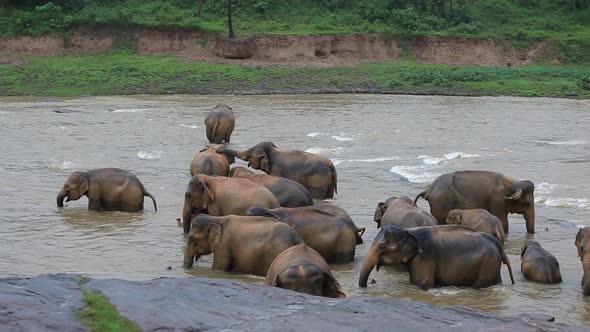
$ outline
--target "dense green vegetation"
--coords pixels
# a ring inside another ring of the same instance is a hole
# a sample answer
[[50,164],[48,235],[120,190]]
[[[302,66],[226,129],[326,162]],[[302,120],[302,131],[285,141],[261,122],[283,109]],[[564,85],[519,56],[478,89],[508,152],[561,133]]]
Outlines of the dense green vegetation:
[[87,326],[92,332],[139,332],[140,330],[139,326],[133,322],[120,315],[109,299],[99,292],[84,292],[84,299],[86,306],[80,313],[80,318],[83,324]]
[[326,91],[333,92],[385,92],[435,94],[473,94],[562,97],[567,96],[590,98],[590,66],[559,66],[533,65],[518,67],[494,67],[460,66],[418,64],[411,60],[326,68],[281,68],[273,67],[261,68],[236,66],[189,61],[170,56],[140,56],[135,54],[119,52],[110,54],[80,56],[38,57],[27,58],[28,64],[17,66],[0,66],[0,95],[48,95],[63,96],[133,94],[143,93],[156,94],[179,93],[214,94],[235,93],[293,93]]

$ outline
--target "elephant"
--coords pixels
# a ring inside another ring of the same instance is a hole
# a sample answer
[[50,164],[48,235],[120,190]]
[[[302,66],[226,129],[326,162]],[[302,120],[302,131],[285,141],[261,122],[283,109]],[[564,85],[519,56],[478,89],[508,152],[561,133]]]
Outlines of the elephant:
[[422,197],[429,202],[431,213],[437,220],[439,224],[444,224],[449,211],[453,209],[470,209],[483,208],[501,220],[505,234],[508,234],[508,213],[514,213],[523,214],[526,222],[527,233],[534,233],[535,219],[534,194],[534,183],[527,180],[517,181],[495,172],[483,171],[460,171],[441,175],[425,190],[418,194],[415,199],[414,204]]
[[437,225],[437,223],[433,216],[428,212],[418,208],[413,203],[411,199],[405,196],[403,197],[390,197],[384,202],[379,202],[374,215],[374,220],[377,224],[378,229],[383,225],[395,225],[405,229],[422,226],[432,226]]
[[268,208],[275,208],[280,206],[273,194],[264,187],[254,184],[246,179],[221,177],[199,174],[192,177],[187,187],[184,200],[182,218],[183,230],[186,235],[190,230],[190,225],[191,217],[200,213],[204,213],[214,216],[239,215],[245,215],[248,209],[252,206],[262,206]]
[[281,208],[271,209],[255,206],[248,210],[247,215],[254,216],[262,216],[274,218],[293,227],[308,246],[315,250],[329,263],[345,263],[354,261],[354,257],[357,244],[362,243],[361,235],[365,229],[351,225],[344,219],[336,215],[325,212],[313,206],[292,208]]
[[273,261],[266,275],[265,282],[266,285],[292,290],[298,292],[319,296],[334,298],[342,298],[346,297],[341,286],[332,274],[327,262],[315,250],[302,243],[285,250]]
[[584,227],[578,231],[575,241],[575,246],[577,247],[578,255],[582,263],[584,273],[581,284],[582,284],[583,293],[585,296],[590,295],[590,227]]
[[242,216],[228,216],[216,217],[203,214],[199,214],[192,219],[192,229],[188,236],[184,256],[183,267],[191,268],[196,260],[203,255],[214,254],[212,268],[216,270],[229,271],[265,276],[275,258],[288,248],[303,243],[302,240],[293,228],[274,219],[262,217]]
[[505,240],[505,235],[501,221],[495,216],[491,214],[486,210],[482,209],[470,209],[468,210],[454,209],[449,212],[446,220],[446,224],[453,224],[460,225],[471,228],[477,231],[487,233],[493,236],[500,241],[503,245]]
[[556,258],[550,253],[541,247],[541,245],[536,241],[529,240],[521,250],[521,271],[526,279],[537,282],[553,284],[562,282],[562,278],[560,272],[559,264]]
[[321,199],[332,198],[337,191],[337,174],[334,166],[330,159],[319,155],[298,150],[286,150],[278,149],[274,143],[268,141],[260,143],[248,149],[241,151],[236,151],[223,147],[218,148],[217,152],[231,155],[248,162],[248,167],[263,171],[267,174],[286,178],[299,183],[309,191],[314,199]]
[[224,142],[228,144],[235,126],[235,117],[232,108],[224,104],[219,104],[205,116],[206,135],[210,143],[220,144]]
[[216,149],[222,145],[217,144],[211,144],[209,147],[201,150],[195,155],[190,164],[190,173],[192,177],[198,174],[228,176],[230,171],[229,166],[235,162],[235,158],[232,156],[220,154],[216,153]]
[[256,174],[243,167],[235,167],[230,170],[229,177],[240,178],[244,178],[259,185],[263,186],[273,193],[281,207],[298,207],[315,205],[311,196],[311,195],[307,189],[297,182],[281,177],[274,176],[266,174]]
[[57,207],[64,207],[63,202],[66,197],[66,202],[79,199],[83,196],[88,196],[88,209],[96,211],[111,211],[138,212],[143,210],[144,196],[148,196],[152,199],[155,211],[157,211],[157,206],[155,198],[148,192],[138,178],[133,174],[125,170],[114,168],[101,168],[83,172],[78,171],[71,173],[57,196]]
[[506,263],[513,285],[514,281],[511,266],[500,242],[488,234],[475,231],[466,227],[454,225],[443,225],[418,227],[405,230],[395,225],[384,225],[379,231],[363,264],[359,279],[359,287],[366,287],[368,278],[373,268],[377,265],[377,271],[382,265],[397,266],[404,265],[409,268],[410,282],[425,290],[435,287],[446,286],[461,286],[477,288],[487,287],[501,282],[500,270],[502,263]]

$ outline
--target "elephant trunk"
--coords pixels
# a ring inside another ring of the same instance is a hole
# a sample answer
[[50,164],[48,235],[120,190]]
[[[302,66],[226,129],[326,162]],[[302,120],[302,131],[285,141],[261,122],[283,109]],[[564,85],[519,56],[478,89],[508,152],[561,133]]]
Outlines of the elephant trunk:
[[190,204],[186,199],[185,199],[182,216],[183,230],[184,234],[188,234],[190,230],[191,224],[191,216],[190,209],[191,211]]
[[63,208],[64,206],[63,200],[67,197],[67,190],[64,188],[62,188],[58,194],[56,199],[57,203],[57,207]]
[[242,160],[247,160],[249,157],[250,153],[250,149],[242,151],[238,151],[226,148],[227,147],[219,147],[216,151],[217,153],[221,153],[229,156],[236,157]]
[[524,218],[526,222],[526,225],[527,233],[534,233],[535,231],[534,226],[535,228],[535,211],[534,207],[530,207],[532,208],[527,209],[524,214]]
[[582,284],[583,294],[587,296],[588,295],[590,295],[590,255],[586,254],[582,259],[582,263],[584,272],[582,280]]
[[187,247],[185,251],[184,259],[183,263],[183,267],[186,268],[192,268],[195,260],[195,254],[194,249]]
[[378,264],[379,260],[379,244],[373,245],[363,263],[359,279],[359,287],[367,287],[367,282],[370,274],[374,267]]

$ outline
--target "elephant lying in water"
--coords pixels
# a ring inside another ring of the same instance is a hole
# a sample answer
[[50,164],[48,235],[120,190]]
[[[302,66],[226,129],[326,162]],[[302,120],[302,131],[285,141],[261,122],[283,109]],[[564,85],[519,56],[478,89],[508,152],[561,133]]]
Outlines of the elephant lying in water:
[[224,104],[218,104],[212,111],[207,114],[204,121],[206,128],[206,134],[210,143],[220,144],[224,142],[229,143],[233,131],[235,126],[235,117],[232,108]]
[[377,228],[386,225],[395,225],[405,229],[422,226],[432,226],[437,225],[436,219],[426,211],[423,210],[414,205],[411,199],[407,197],[391,197],[384,202],[379,202],[374,215],[374,220],[377,224]]
[[271,286],[278,287],[312,295],[334,298],[342,298],[346,297],[341,286],[332,274],[328,265],[324,259],[314,250],[302,243],[287,249],[276,258],[271,265],[266,275],[265,284]]
[[259,185],[263,186],[273,193],[273,194],[277,199],[281,207],[297,207],[314,205],[311,195],[307,189],[297,182],[281,177],[274,176],[266,174],[256,174],[243,167],[233,167],[230,172],[230,177],[240,178],[244,178]]
[[453,224],[460,225],[471,228],[477,231],[489,234],[493,236],[503,244],[505,240],[505,235],[501,221],[495,216],[494,216],[484,209],[471,209],[467,210],[455,209],[450,211],[449,212],[446,221],[447,224]]
[[228,176],[230,165],[235,162],[235,158],[231,156],[216,153],[216,149],[222,145],[216,144],[211,144],[209,147],[201,150],[195,155],[190,164],[190,173],[192,177],[198,174]]
[[534,199],[534,183],[528,180],[516,181],[496,172],[480,171],[461,171],[441,175],[425,190],[418,194],[414,201],[415,204],[421,197],[429,202],[431,213],[437,220],[439,224],[444,224],[449,211],[455,209],[474,209],[481,208],[486,210],[501,220],[505,234],[508,234],[508,213],[515,213],[524,214],[528,233],[534,233],[535,216]]
[[148,196],[152,199],[155,211],[157,207],[155,199],[145,188],[138,178],[133,174],[127,171],[116,168],[102,168],[88,171],[89,172],[73,172],[68,178],[56,198],[58,207],[63,207],[63,201],[66,197],[68,201],[77,200],[84,196],[88,196],[88,210],[94,210],[136,212],[142,211],[144,207],[144,196]]
[[273,219],[262,217],[236,216],[213,217],[202,213],[192,220],[192,229],[188,236],[183,266],[190,269],[199,257],[213,253],[214,257],[212,268],[218,270],[239,272],[265,276],[275,258],[288,248],[303,243],[298,234],[289,226]]
[[372,270],[376,266],[377,270],[384,265],[392,266],[407,265],[410,273],[410,281],[423,290],[443,286],[463,286],[477,288],[487,287],[501,282],[500,268],[503,262],[507,265],[512,283],[514,282],[510,263],[500,243],[494,238],[488,234],[477,232],[466,227],[451,225],[418,227],[405,230],[393,225],[384,225],[377,235],[364,262],[359,279],[359,287],[366,287],[368,278]]
[[235,151],[224,147],[220,147],[217,152],[231,155],[248,162],[248,167],[263,171],[268,174],[289,179],[299,183],[307,189],[314,199],[321,199],[332,198],[337,191],[337,176],[335,168],[330,159],[322,156],[298,150],[286,150],[278,149],[274,143],[270,142],[264,142],[242,151]]
[[261,206],[269,208],[275,208],[280,206],[272,193],[265,188],[255,184],[245,179],[210,176],[199,174],[191,178],[187,187],[184,200],[182,221],[184,233],[188,233],[190,229],[190,221],[193,216],[201,213],[205,213],[214,216],[239,215],[245,215],[248,209],[252,206]]
[[560,273],[559,264],[557,260],[554,256],[540,246],[542,245],[535,241],[528,241],[521,251],[521,271],[526,279],[542,283],[562,283],[562,278]]

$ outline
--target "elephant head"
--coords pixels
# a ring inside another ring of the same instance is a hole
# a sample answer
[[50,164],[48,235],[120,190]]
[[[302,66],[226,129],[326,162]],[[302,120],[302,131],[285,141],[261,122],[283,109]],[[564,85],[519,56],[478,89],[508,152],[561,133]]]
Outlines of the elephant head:
[[58,194],[56,199],[58,207],[63,207],[64,198],[68,197],[67,198],[66,202],[79,199],[83,196],[87,194],[89,187],[89,182],[87,173],[83,172],[73,172],[68,178],[62,188]]
[[534,194],[534,183],[525,179],[524,181],[513,181],[508,188],[508,191],[505,195],[504,199],[505,199],[508,212],[513,213],[523,214],[526,222],[527,233],[534,233],[535,219]]
[[452,224],[461,225],[462,221],[462,210],[460,209],[456,209],[449,211],[446,221],[446,224]]
[[342,298],[346,297],[341,286],[331,273],[323,271],[313,264],[302,264],[298,265],[294,265],[277,274],[272,282],[272,286],[292,290],[298,292],[319,296],[323,296],[333,298]]
[[183,230],[186,235],[190,230],[192,216],[193,216],[203,213],[209,214],[208,208],[211,203],[216,199],[213,193],[207,185],[201,175],[196,175],[191,178],[186,191],[183,208]]
[[246,150],[241,151],[237,151],[229,149],[225,147],[221,147],[217,149],[218,153],[228,154],[248,162],[248,167],[249,167],[269,173],[271,166],[270,155],[272,150],[277,148],[275,144],[269,141],[258,144]]
[[578,254],[582,263],[584,273],[582,280],[582,287],[584,295],[590,295],[590,227],[586,227],[578,231],[575,241],[575,244],[577,248]]
[[229,175],[231,177],[240,177],[238,178],[246,177],[256,174],[244,167],[235,167],[231,169]]
[[366,287],[368,278],[375,265],[378,271],[382,265],[397,266],[410,262],[414,257],[422,252],[417,239],[413,234],[399,227],[392,225],[384,225],[377,235],[367,256],[364,261],[359,279],[359,287]]
[[220,243],[222,239],[222,226],[221,224],[211,220],[209,216],[204,214],[194,217],[192,224],[192,229],[188,235],[187,244],[185,249],[183,267],[185,268],[189,268],[193,267],[193,263],[201,256],[212,253],[216,245]]
[[374,220],[377,224],[377,226],[378,230],[381,226],[381,222],[382,218],[386,211],[388,207],[386,203],[382,202],[379,202],[374,214]]

